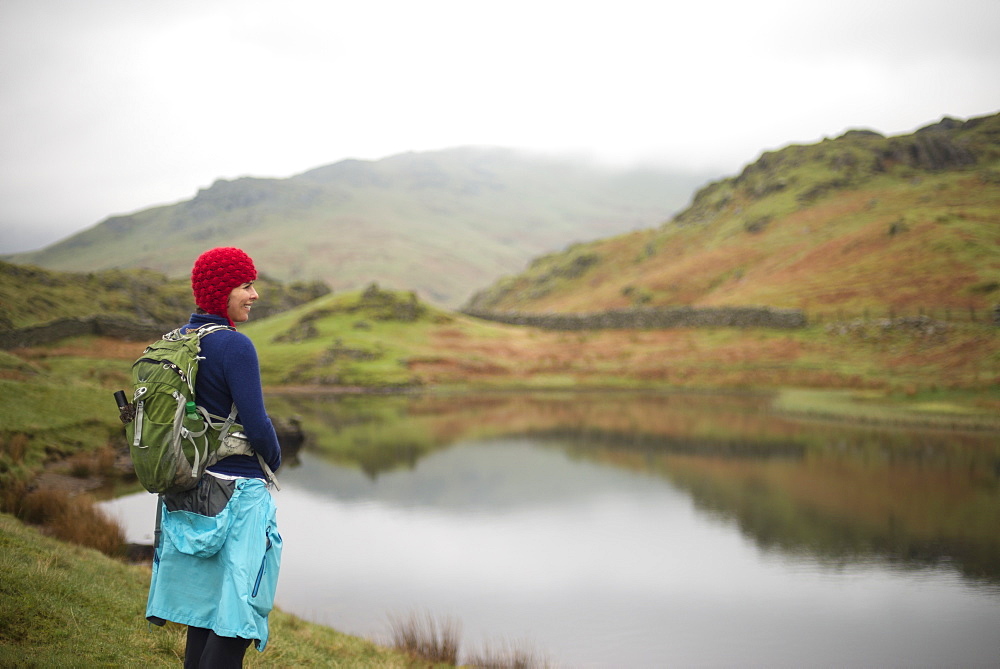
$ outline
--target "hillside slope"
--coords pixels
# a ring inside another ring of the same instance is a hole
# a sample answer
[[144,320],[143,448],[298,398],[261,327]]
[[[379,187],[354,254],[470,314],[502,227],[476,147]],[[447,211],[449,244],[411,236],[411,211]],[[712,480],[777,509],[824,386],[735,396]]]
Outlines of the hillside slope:
[[[162,629],[151,626],[143,617],[149,580],[149,566],[126,564],[85,548],[56,540],[4,513],[0,515],[0,629],[0,667],[178,667],[184,654],[185,627],[170,622]],[[427,662],[418,663],[403,652],[376,645],[372,641],[344,634],[275,609],[270,616],[272,640],[263,654],[251,649],[246,655],[244,667],[280,667],[403,668],[416,666],[441,667],[446,665]]]
[[852,131],[810,146],[793,146],[764,154],[737,175],[702,187],[688,208],[660,227],[607,238],[536,259],[525,273],[505,278],[473,297],[465,307],[476,310],[539,312],[583,312],[639,306],[689,305],[693,306],[758,305],[804,309],[808,313],[878,309],[898,312],[925,308],[960,310],[988,309],[1000,300],[1000,114],[961,122],[949,118],[909,135],[888,138],[871,131]]
[[[21,266],[0,261],[0,336],[6,331],[40,325],[61,319],[77,319],[99,316],[174,328],[195,309],[190,280],[186,278],[169,280],[162,274],[146,270],[110,270],[82,273],[52,271],[30,266]],[[293,308],[331,292],[327,286],[319,282],[283,284],[263,276],[258,282],[261,298],[254,308],[255,318],[259,319]]]
[[620,171],[587,166],[567,159],[542,158],[500,149],[463,148],[437,152],[403,154],[374,162],[347,160],[286,179],[244,178],[217,182],[188,201],[110,218],[89,229],[42,250],[7,257],[12,262],[66,271],[90,271],[115,268],[148,268],[174,277],[186,275],[197,253],[216,245],[235,245],[246,249],[264,272],[282,281],[322,280],[336,290],[362,287],[373,281],[391,287],[415,290],[426,300],[454,307],[501,275],[522,268],[531,258],[579,242],[658,224],[680,209],[696,187],[706,182],[708,176],[651,170]]
[[363,291],[329,295],[278,315],[242,326],[241,330],[256,343],[265,387],[313,394],[328,389],[586,389],[735,388],[739,389],[830,388],[913,394],[922,390],[943,389],[959,392],[992,390],[973,400],[986,403],[972,410],[997,416],[996,389],[1000,374],[1000,328],[982,323],[942,323],[928,319],[899,319],[888,327],[830,328],[815,325],[791,330],[722,328],[694,329],[551,331],[504,325],[441,310],[415,299],[412,294],[370,287]]

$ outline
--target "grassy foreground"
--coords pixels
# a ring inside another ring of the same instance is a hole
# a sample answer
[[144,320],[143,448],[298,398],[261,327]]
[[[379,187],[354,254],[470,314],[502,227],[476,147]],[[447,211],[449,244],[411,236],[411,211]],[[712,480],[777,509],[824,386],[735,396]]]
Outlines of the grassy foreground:
[[[163,629],[148,625],[143,617],[149,578],[149,567],[126,564],[93,550],[51,539],[7,514],[0,514],[0,667],[177,667],[183,658],[184,628],[170,623]],[[279,610],[271,614],[271,638],[264,654],[248,649],[245,667],[390,667],[435,666],[409,659],[406,654],[305,621]]]

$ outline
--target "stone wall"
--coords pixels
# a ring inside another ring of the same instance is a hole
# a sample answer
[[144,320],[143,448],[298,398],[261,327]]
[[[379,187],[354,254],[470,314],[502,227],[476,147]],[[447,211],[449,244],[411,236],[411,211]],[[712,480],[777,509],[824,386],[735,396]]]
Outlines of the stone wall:
[[800,328],[806,326],[806,317],[801,310],[764,307],[666,307],[662,308],[638,308],[578,314],[499,312],[476,310],[464,310],[464,314],[477,318],[508,324],[535,327],[552,330],[648,329],[707,327],[771,328]]
[[46,324],[13,330],[0,330],[0,349],[10,349],[44,344],[70,337],[85,335],[98,335],[133,341],[153,340],[175,327],[145,322],[137,322],[101,316],[94,316],[85,318],[68,318],[56,320]]

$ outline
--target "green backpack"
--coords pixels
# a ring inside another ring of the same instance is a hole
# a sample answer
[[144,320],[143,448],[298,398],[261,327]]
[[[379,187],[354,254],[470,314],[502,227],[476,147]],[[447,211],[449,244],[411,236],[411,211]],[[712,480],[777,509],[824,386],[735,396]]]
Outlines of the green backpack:
[[[132,365],[131,374],[133,397],[129,413],[134,412],[134,416],[125,426],[132,462],[139,481],[147,491],[155,493],[177,493],[194,488],[208,467],[231,454],[255,454],[235,420],[237,410],[234,404],[228,417],[224,419],[210,414],[202,407],[197,405],[194,391],[201,351],[201,339],[211,333],[234,328],[212,324],[183,333],[179,329],[168,333],[145,349],[141,357]],[[264,472],[272,476],[266,467]]]

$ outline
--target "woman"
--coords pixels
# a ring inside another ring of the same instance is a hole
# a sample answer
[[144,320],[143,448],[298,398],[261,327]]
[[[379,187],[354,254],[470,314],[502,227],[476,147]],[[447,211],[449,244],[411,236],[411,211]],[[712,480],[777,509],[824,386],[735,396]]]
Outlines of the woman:
[[[267,486],[267,475],[256,455],[232,455],[211,466],[196,488],[188,492],[163,495],[160,541],[155,554],[146,617],[160,626],[167,620],[188,625],[184,667],[240,667],[251,640],[263,652],[268,638],[267,618],[272,606],[282,543],[277,531],[275,507]],[[275,431],[264,407],[257,353],[251,340],[235,330],[235,324],[247,321],[258,295],[253,285],[258,275],[250,257],[240,249],[228,247],[208,250],[196,260],[192,273],[192,289],[198,310],[181,330],[189,330],[211,324],[227,325],[234,329],[215,331],[201,338],[201,359],[195,387],[198,404],[215,416],[228,416],[234,403],[238,411],[237,421],[255,453],[260,455],[272,471],[280,466],[281,454]]]

